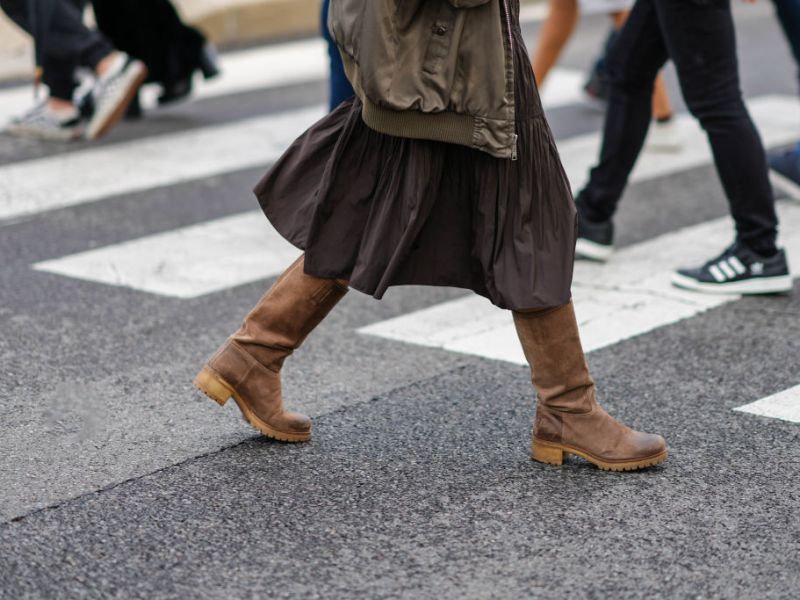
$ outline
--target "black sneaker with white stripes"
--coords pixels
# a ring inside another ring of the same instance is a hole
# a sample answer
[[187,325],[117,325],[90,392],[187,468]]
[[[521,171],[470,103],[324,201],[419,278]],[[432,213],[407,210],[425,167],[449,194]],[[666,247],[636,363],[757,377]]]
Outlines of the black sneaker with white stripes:
[[613,252],[614,225],[611,220],[599,222],[589,220],[586,216],[579,197],[576,202],[578,225],[578,233],[576,243],[576,257],[602,262],[606,262],[611,256]]
[[673,276],[672,282],[676,287],[708,293],[731,294],[768,294],[789,292],[792,288],[792,281],[784,249],[779,250],[773,257],[763,257],[741,244],[737,242],[724,251],[721,255],[696,268],[679,269]]

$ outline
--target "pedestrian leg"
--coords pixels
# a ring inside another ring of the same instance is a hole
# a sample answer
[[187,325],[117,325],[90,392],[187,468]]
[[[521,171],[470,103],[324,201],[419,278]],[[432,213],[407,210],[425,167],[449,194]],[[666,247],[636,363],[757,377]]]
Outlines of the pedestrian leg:
[[[611,88],[604,126],[603,139],[599,163],[591,172],[589,182],[577,197],[579,219],[596,223],[609,222],[614,213],[645,140],[651,119],[653,86],[659,71],[667,59],[667,51],[662,38],[654,5],[656,0],[638,0],[609,55],[608,68]],[[610,249],[610,239],[606,245]]]
[[681,0],[659,0],[655,4],[665,41],[677,70],[683,95],[690,111],[699,121],[709,138],[718,172],[727,196],[739,240],[758,253],[770,256],[776,253],[777,218],[772,190],[768,180],[765,152],[759,135],[743,101],[739,80],[734,27],[729,0],[716,0],[702,5]]
[[532,63],[537,82],[541,86],[552,68],[556,63],[564,47],[571,37],[577,23],[579,12],[577,0],[550,0],[548,16],[542,25]]
[[560,465],[566,453],[581,456],[604,470],[624,471],[640,469],[660,463],[667,458],[666,444],[662,436],[637,432],[621,424],[605,412],[596,401],[595,384],[589,373],[587,362],[582,348],[573,306],[571,302],[567,305],[550,309],[514,312],[514,321],[519,338],[532,372],[532,379],[538,398],[533,435],[532,454],[536,461]]
[[222,405],[232,396],[249,423],[267,437],[289,442],[301,442],[311,438],[311,421],[307,416],[284,409],[281,389],[280,372],[285,359],[295,350],[347,292],[347,282],[310,276],[304,273],[304,257],[300,256],[281,276],[246,317],[242,325],[212,357],[196,377],[195,384],[204,394]]
[[776,246],[778,221],[772,189],[769,181],[766,156],[760,136],[745,106],[740,87],[735,35],[730,0],[714,0],[702,4],[680,0],[658,0],[655,4],[664,39],[677,70],[681,88],[689,110],[699,121],[708,136],[717,170],[727,197],[736,228],[736,242],[701,266],[679,269],[672,282],[679,287],[710,293],[754,294],[788,292],[793,287],[785,252]]

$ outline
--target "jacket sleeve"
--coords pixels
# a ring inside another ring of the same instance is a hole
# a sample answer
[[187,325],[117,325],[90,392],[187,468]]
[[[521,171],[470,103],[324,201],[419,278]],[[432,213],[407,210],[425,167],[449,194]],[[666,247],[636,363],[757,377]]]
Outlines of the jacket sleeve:
[[488,3],[490,0],[448,0],[451,5],[457,8],[470,8],[480,6]]

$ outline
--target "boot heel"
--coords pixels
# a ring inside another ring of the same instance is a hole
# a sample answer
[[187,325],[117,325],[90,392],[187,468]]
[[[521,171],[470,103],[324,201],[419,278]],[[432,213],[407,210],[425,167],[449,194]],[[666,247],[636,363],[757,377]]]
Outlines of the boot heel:
[[222,406],[229,400],[233,392],[231,388],[220,378],[205,366],[196,377],[193,384],[204,394]]
[[555,465],[562,465],[564,452],[561,448],[551,446],[543,445],[534,441],[532,451],[532,458],[539,462]]

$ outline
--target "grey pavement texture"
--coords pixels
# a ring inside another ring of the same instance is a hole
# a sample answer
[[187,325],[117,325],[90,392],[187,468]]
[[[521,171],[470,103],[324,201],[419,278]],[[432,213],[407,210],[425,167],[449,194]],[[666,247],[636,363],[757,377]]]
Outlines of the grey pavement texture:
[[[359,335],[356,328],[466,294],[456,289],[394,288],[382,302],[351,292],[287,365],[284,380],[288,402],[315,418],[315,438],[309,445],[289,446],[261,439],[242,421],[232,404],[221,409],[192,390],[191,377],[271,282],[262,281],[191,300],[179,300],[32,271],[36,262],[254,209],[250,190],[264,169],[259,167],[0,223],[0,598],[251,598],[304,596],[314,598],[473,598],[568,597],[796,598],[800,591],[799,425],[733,412],[733,408],[800,383],[800,288],[787,297],[745,299],[593,353],[588,357],[605,406],[629,425],[665,434],[672,453],[667,463],[645,472],[610,475],[575,459],[559,468],[539,465],[528,458],[534,398],[527,371],[522,367]],[[622,246],[727,214],[726,203],[712,167],[636,184],[628,191],[616,221]],[[103,144],[161,135],[322,102],[325,87],[321,82],[193,102],[121,126]],[[748,96],[796,92],[791,62],[767,3],[738,10],[744,90]],[[556,110],[549,116],[559,139],[598,130],[602,116],[579,105]],[[586,66],[605,35],[604,18],[587,19],[566,54],[566,66]],[[0,135],[0,162],[7,163],[72,151],[75,147],[13,141]]]

